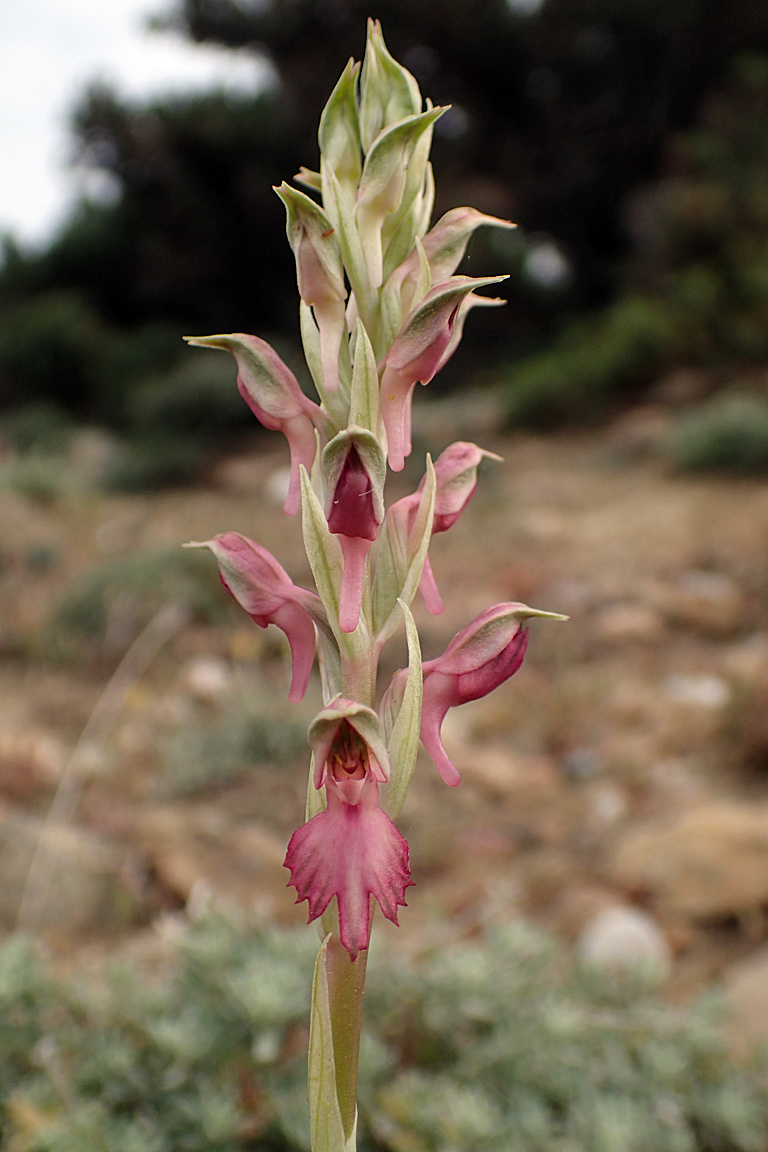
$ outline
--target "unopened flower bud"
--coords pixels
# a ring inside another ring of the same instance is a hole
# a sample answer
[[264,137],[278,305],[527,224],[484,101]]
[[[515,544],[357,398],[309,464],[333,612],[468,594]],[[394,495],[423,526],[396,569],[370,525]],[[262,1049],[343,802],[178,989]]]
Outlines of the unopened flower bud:
[[320,334],[322,361],[325,386],[333,392],[338,388],[338,358],[341,341],[346,331],[345,302],[347,295],[340,249],[334,228],[322,209],[307,195],[284,184],[274,190],[285,205],[287,215],[286,230],[296,261],[298,287],[301,300],[312,307]]

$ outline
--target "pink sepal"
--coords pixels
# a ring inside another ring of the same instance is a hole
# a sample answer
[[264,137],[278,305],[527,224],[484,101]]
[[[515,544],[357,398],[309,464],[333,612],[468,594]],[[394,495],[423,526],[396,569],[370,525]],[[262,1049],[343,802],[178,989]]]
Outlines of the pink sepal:
[[428,554],[425,558],[419,583],[419,587],[426,606],[430,613],[437,615],[441,614],[444,609],[443,601],[435,580]]
[[269,551],[239,533],[231,532],[218,535],[203,545],[212,551],[218,562],[221,582],[256,624],[265,629],[272,622],[284,632],[291,648],[293,668],[289,699],[294,702],[301,700],[305,694],[314,659],[316,641],[313,617],[322,623],[324,611],[320,598],[314,593],[294,584],[286,572]]
[[321,916],[335,895],[338,906],[340,939],[352,959],[368,947],[370,934],[371,897],[375,898],[386,918],[397,925],[399,906],[406,906],[405,891],[411,885],[407,842],[378,804],[378,784],[368,777],[356,804],[347,803],[330,786],[327,790],[327,808],[296,831],[289,842],[285,863],[291,874],[290,884],[297,889],[297,903],[308,900],[308,923]]

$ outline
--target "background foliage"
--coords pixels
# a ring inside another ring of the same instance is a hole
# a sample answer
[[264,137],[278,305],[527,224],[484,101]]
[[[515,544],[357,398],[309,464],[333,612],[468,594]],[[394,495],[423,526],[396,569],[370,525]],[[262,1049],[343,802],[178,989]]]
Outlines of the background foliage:
[[[392,51],[416,74],[425,93],[454,107],[439,124],[434,148],[440,211],[463,202],[520,221],[519,233],[476,237],[485,268],[515,271],[508,308],[475,316],[465,346],[434,389],[475,383],[477,347],[507,382],[511,418],[542,423],[600,412],[634,394],[669,366],[693,362],[717,373],[762,361],[766,353],[768,214],[765,199],[768,126],[768,11],[761,0],[545,0],[451,0],[436,9],[402,0],[382,0],[377,9]],[[179,347],[182,332],[246,330],[289,344],[297,340],[293,259],[284,238],[282,209],[270,186],[317,158],[316,125],[320,110],[346,58],[362,54],[367,5],[360,0],[278,0],[253,5],[223,0],[181,0],[157,21],[190,38],[253,51],[269,60],[276,80],[256,97],[216,93],[134,104],[99,86],[85,94],[72,118],[73,160],[105,177],[114,194],[108,203],[84,201],[43,252],[26,252],[8,237],[0,277],[0,405],[8,407],[43,399],[118,430],[133,446],[147,439],[132,474],[136,483],[188,478],[200,464],[199,440],[212,438],[181,423],[175,437],[198,440],[166,477],[154,464],[168,454],[167,422],[148,380],[180,408],[198,409],[201,387]],[[237,426],[238,416],[218,406],[213,439]]]
[[[373,1152],[639,1152],[762,1152],[768,1130],[768,1097],[764,1066],[734,1061],[721,1038],[713,1004],[682,1011],[661,1003],[642,983],[623,984],[574,968],[552,941],[521,924],[497,930],[482,941],[429,953],[415,969],[377,956],[373,969],[362,1052],[360,1098],[361,1149]],[[23,938],[11,939],[0,951],[0,1147],[22,1152],[202,1152],[297,1152],[308,1148],[305,1096],[306,1021],[314,935],[263,931],[207,913],[176,940],[180,957],[170,973],[150,981],[142,968],[124,966],[106,982],[54,980]]]

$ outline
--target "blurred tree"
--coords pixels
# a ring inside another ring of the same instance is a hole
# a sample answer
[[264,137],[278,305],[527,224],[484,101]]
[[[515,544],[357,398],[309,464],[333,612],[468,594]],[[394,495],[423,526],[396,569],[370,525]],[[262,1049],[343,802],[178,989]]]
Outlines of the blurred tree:
[[[452,371],[458,378],[471,363],[473,334],[506,348],[514,335],[519,348],[545,338],[563,313],[605,305],[620,286],[634,237],[625,220],[634,191],[663,172],[670,138],[693,123],[705,93],[716,89],[734,55],[746,49],[768,51],[768,5],[762,0],[450,0],[432,6],[407,0],[380,0],[376,9],[392,52],[409,66],[433,101],[454,105],[437,127],[434,153],[440,199],[437,212],[464,202],[520,221],[521,234],[478,235],[484,263],[500,271],[516,263],[530,290],[513,292],[514,306],[479,316]],[[144,373],[146,355],[184,329],[296,334],[294,266],[284,235],[282,207],[270,187],[317,158],[316,118],[346,58],[362,56],[368,4],[360,0],[165,0],[176,6],[156,21],[190,38],[249,50],[271,61],[278,80],[258,97],[215,93],[129,104],[104,88],[92,88],[73,115],[73,160],[101,178],[102,199],[84,201],[44,252],[26,253],[8,241],[0,274],[0,331],[14,332],[14,309],[43,294],[57,314],[47,323],[44,303],[28,323],[48,333],[60,330],[62,292],[81,334],[68,349],[78,404],[129,379],[128,360]],[[34,376],[36,394],[47,394],[48,368],[19,366],[10,351],[0,361],[0,402],[24,395],[26,374]],[[163,329],[118,351],[119,373],[102,346],[121,330],[145,329],[149,321]]]
[[195,39],[264,51],[275,65],[283,85],[283,99],[306,162],[314,162],[314,120],[346,58],[362,56],[364,19],[371,13],[381,19],[391,51],[411,69],[432,101],[454,105],[437,127],[434,156],[443,209],[465,201],[518,220],[529,232],[543,231],[556,239],[574,268],[575,303],[580,306],[603,301],[614,287],[616,262],[625,248],[621,208],[626,191],[658,170],[667,133],[691,122],[704,88],[717,81],[734,52],[768,46],[768,7],[763,0],[508,0],[448,0],[432,5],[405,0],[379,0],[374,14],[367,0],[181,0],[168,23]]

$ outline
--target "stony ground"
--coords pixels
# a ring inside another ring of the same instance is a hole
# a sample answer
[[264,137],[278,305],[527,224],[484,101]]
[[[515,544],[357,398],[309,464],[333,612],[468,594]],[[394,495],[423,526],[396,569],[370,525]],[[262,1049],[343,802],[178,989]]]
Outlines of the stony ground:
[[[438,654],[450,636],[490,603],[512,599],[571,614],[570,624],[534,622],[525,668],[493,696],[450,713],[443,734],[464,779],[459,790],[447,789],[424,758],[400,823],[411,844],[414,879],[398,940],[410,950],[470,935],[487,920],[526,915],[558,932],[586,954],[622,964],[644,956],[666,974],[671,995],[682,996],[723,979],[746,1034],[768,1035],[768,490],[764,482],[674,477],[649,447],[664,427],[664,413],[640,409],[600,432],[555,438],[499,434],[481,405],[460,413],[434,409],[423,432],[434,446],[471,436],[504,456],[504,464],[485,464],[478,495],[457,526],[433,543],[433,565],[447,608],[435,619],[416,604],[426,658]],[[283,478],[283,444],[259,438],[213,464],[200,487],[158,495],[103,495],[83,481],[46,498],[6,485],[0,492],[1,584],[6,613],[0,636],[0,866],[0,923],[41,932],[64,950],[96,941],[126,948],[166,911],[209,897],[245,905],[283,924],[304,918],[291,901],[282,864],[286,838],[302,817],[306,761],[302,733],[320,700],[316,683],[300,707],[284,702],[289,670],[280,636],[262,632],[231,611],[214,623],[180,607],[181,594],[154,581],[151,620],[106,694],[105,685],[143,625],[142,557],[231,528],[246,532],[274,551],[299,583],[308,580],[297,523],[281,517],[276,500]],[[58,605],[94,573],[128,560],[135,574],[112,592],[102,629],[74,649],[59,651],[54,620]],[[412,461],[392,491],[395,496],[417,484],[421,471]]]

